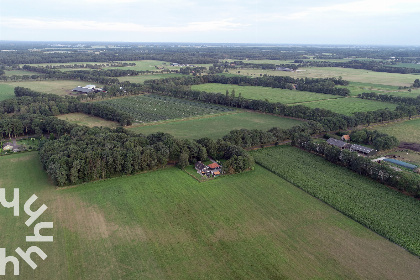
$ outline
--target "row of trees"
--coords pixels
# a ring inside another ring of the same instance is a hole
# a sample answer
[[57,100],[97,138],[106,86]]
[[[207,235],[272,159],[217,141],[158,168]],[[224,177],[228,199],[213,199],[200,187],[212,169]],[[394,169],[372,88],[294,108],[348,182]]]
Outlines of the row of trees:
[[295,62],[301,63],[297,66],[302,67],[338,67],[358,69],[363,69],[378,72],[398,73],[405,74],[416,73],[420,73],[420,69],[415,68],[403,67],[397,67],[394,65],[390,65],[385,62],[381,61],[371,60],[353,60],[345,62],[341,61],[324,61],[304,60],[306,61],[300,60],[295,60]]
[[[347,150],[342,150],[325,142],[321,143],[316,143],[312,141],[309,135],[305,134],[299,134],[294,137],[292,144],[308,151],[324,157],[327,160],[331,162],[345,167],[361,175],[369,177],[382,183],[383,184],[391,186],[415,196],[420,197],[420,180],[419,176],[413,173],[397,172],[386,165],[377,163],[366,157],[361,157],[355,152],[351,152]],[[332,173],[331,176],[335,176]]]
[[[150,81],[144,85],[138,85],[143,90],[154,93],[204,102],[223,105],[233,107],[249,109],[267,113],[316,121],[321,123],[328,131],[338,130],[342,130],[359,125],[370,125],[371,123],[382,122],[407,117],[418,114],[419,108],[402,105],[399,106],[393,111],[386,109],[382,109],[374,111],[353,113],[352,117],[336,113],[329,110],[317,108],[313,109],[303,105],[290,106],[280,103],[273,103],[262,100],[245,99],[240,96],[234,97],[228,94],[214,93],[192,90],[187,86],[183,86],[184,83],[189,84],[199,83],[206,80],[210,77],[185,77],[185,79],[174,78],[172,79],[165,79],[157,81]],[[232,77],[232,80],[237,81],[241,77]]]

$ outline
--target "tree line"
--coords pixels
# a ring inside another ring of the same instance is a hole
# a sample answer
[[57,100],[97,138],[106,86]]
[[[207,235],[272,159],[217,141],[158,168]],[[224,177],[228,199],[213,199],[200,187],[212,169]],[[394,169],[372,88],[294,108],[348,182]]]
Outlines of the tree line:
[[[336,113],[329,110],[317,108],[312,108],[302,105],[291,106],[277,102],[277,104],[262,100],[246,99],[239,96],[232,96],[231,94],[213,93],[195,90],[190,90],[189,85],[203,83],[210,80],[219,82],[224,81],[231,81],[232,84],[237,84],[241,81],[247,81],[241,77],[218,77],[213,80],[213,76],[208,76],[194,77],[170,78],[166,79],[146,81],[144,85],[139,85],[139,88],[148,92],[170,96],[178,98],[182,98],[227,106],[248,109],[268,113],[284,116],[310,120],[319,122],[330,131],[338,130],[342,130],[359,125],[369,125],[372,123],[382,122],[407,117],[418,114],[420,108],[413,108],[403,104],[399,106],[394,110],[382,109],[374,111],[362,112],[357,112],[350,116]],[[286,81],[294,78],[285,77]],[[338,84],[340,79],[336,79]],[[135,88],[135,84],[130,85]],[[253,83],[249,85],[257,85]]]
[[405,74],[420,73],[420,69],[407,67],[397,67],[394,65],[390,65],[385,62],[381,61],[369,60],[353,60],[345,62],[345,61],[340,62],[334,61],[325,61],[303,60],[296,60],[293,62],[298,63],[298,67],[339,67],[346,68],[361,69],[370,70],[376,72],[398,73]]

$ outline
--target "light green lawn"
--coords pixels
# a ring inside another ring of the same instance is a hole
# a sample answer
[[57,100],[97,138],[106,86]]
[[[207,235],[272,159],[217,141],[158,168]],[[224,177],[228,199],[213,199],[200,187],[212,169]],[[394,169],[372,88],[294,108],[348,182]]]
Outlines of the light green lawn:
[[301,103],[300,102],[340,98],[340,96],[327,94],[315,93],[310,92],[293,90],[264,87],[246,86],[230,85],[214,83],[206,83],[208,84],[193,85],[190,89],[209,92],[220,93],[225,94],[227,89],[231,95],[233,89],[235,92],[235,96],[238,97],[240,92],[242,97],[247,99],[266,100],[270,102],[279,102],[285,104]]
[[273,127],[289,128],[301,124],[301,121],[271,115],[252,112],[245,112],[238,112],[215,116],[205,116],[193,119],[179,120],[140,126],[133,126],[130,130],[140,133],[149,134],[159,132],[164,132],[172,134],[177,138],[188,139],[197,139],[207,137],[214,139],[220,138],[227,134],[232,130],[245,128],[246,129],[258,129],[267,130]]

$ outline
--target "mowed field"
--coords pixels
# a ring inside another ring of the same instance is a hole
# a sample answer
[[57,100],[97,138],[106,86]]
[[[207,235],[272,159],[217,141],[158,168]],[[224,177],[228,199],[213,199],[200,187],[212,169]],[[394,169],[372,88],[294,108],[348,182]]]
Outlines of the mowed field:
[[400,141],[405,142],[409,142],[420,143],[420,119],[416,119],[412,120],[408,120],[403,122],[392,123],[381,125],[374,126],[371,128],[379,131],[396,137]]
[[252,153],[256,161],[276,174],[292,183],[325,202],[364,225],[420,256],[420,201],[402,194],[383,185],[340,166],[330,163],[323,158],[291,146],[280,146],[258,150]]
[[380,109],[387,109],[394,110],[397,106],[397,104],[390,103],[364,99],[348,97],[349,98],[343,98],[317,101],[302,103],[302,105],[312,108],[318,108],[327,109],[337,113],[348,115],[357,112],[361,112],[372,111]]
[[98,126],[99,127],[105,127],[114,128],[118,126],[117,122],[110,121],[97,117],[89,115],[82,113],[68,113],[70,114],[65,114],[57,116],[57,118],[73,123],[90,127]]
[[168,78],[179,77],[186,76],[182,74],[172,73],[168,73],[170,74],[154,74],[146,75],[130,76],[118,77],[118,78],[120,82],[128,81],[132,83],[144,83],[144,81],[149,80],[154,80]]
[[10,98],[14,97],[14,86],[8,84],[2,83],[0,83],[0,101]]
[[233,89],[235,92],[235,96],[238,97],[240,92],[242,97],[247,99],[266,100],[270,102],[279,102],[285,104],[289,104],[312,101],[341,98],[340,96],[327,94],[315,93],[310,92],[266,87],[244,86],[232,85],[213,83],[206,83],[208,84],[195,85],[191,86],[191,89],[196,90],[208,92],[219,93],[225,94],[227,89],[230,95]]
[[[38,197],[33,209],[44,203],[49,207],[39,220],[54,222],[54,229],[43,229],[42,235],[54,235],[54,242],[37,244],[48,256],[45,260],[31,255],[38,266],[34,271],[25,263],[21,261],[20,278],[26,279],[257,279],[418,279],[420,260],[394,244],[375,234],[270,172],[258,166],[252,171],[239,175],[223,177],[200,184],[180,169],[174,168],[80,185],[71,189],[55,190],[42,170],[36,152],[0,157],[0,169],[9,171],[0,178],[1,186],[5,188],[8,195],[15,188],[19,188],[21,201],[26,201],[34,192]],[[0,241],[6,248],[7,255],[18,256],[13,250],[18,247],[27,248],[25,237],[34,228],[25,226],[26,216],[22,210],[20,217],[14,217],[11,209],[2,208],[0,215],[2,230]],[[12,266],[8,264],[6,279],[16,279],[12,275]]]
[[363,93],[368,92],[374,92],[380,94],[384,94],[405,97],[417,97],[420,93],[420,89],[401,89],[397,86],[393,86],[377,84],[369,83],[351,82],[346,86],[337,86],[347,88],[350,90],[352,96],[356,96]]
[[[38,91],[43,93],[47,93],[61,95],[67,95],[71,93],[72,89],[78,86],[84,86],[90,83],[83,81],[61,80],[50,80],[48,81],[28,81],[6,82],[1,82],[0,85],[6,85],[13,88],[18,86],[21,87],[29,88],[35,91]],[[94,84],[98,87],[102,87],[98,84]]]
[[395,86],[410,86],[413,84],[414,80],[419,78],[419,75],[409,74],[390,73],[369,71],[369,70],[332,67],[331,67],[307,67],[303,68],[299,68],[303,71],[291,72],[268,70],[230,70],[229,73],[251,76],[260,76],[260,74],[264,74],[276,76],[290,76],[296,78],[302,78],[306,77],[313,78],[320,78],[337,77],[342,76],[343,79],[354,82],[377,84]]
[[216,114],[232,112],[232,108],[228,107],[181,99],[171,97],[148,94],[149,95],[142,95],[132,96],[103,101],[99,101],[102,104],[131,115],[137,123],[141,123],[166,120],[171,119],[181,119],[189,117],[211,114]]
[[159,132],[166,132],[178,138],[187,139],[197,139],[207,137],[214,139],[220,138],[227,134],[232,130],[237,129],[258,129],[267,130],[273,127],[289,128],[301,124],[302,122],[298,120],[280,117],[272,115],[243,111],[235,111],[235,112],[227,114],[212,116],[209,115],[196,118],[156,123],[139,126],[133,126],[129,129],[139,133],[148,134]]

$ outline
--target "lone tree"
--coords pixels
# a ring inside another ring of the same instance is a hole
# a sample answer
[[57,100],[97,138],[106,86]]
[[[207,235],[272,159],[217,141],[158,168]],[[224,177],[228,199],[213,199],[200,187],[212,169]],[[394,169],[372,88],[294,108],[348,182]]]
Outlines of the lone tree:
[[418,79],[416,79],[413,84],[413,87],[418,88],[420,88],[420,80]]

